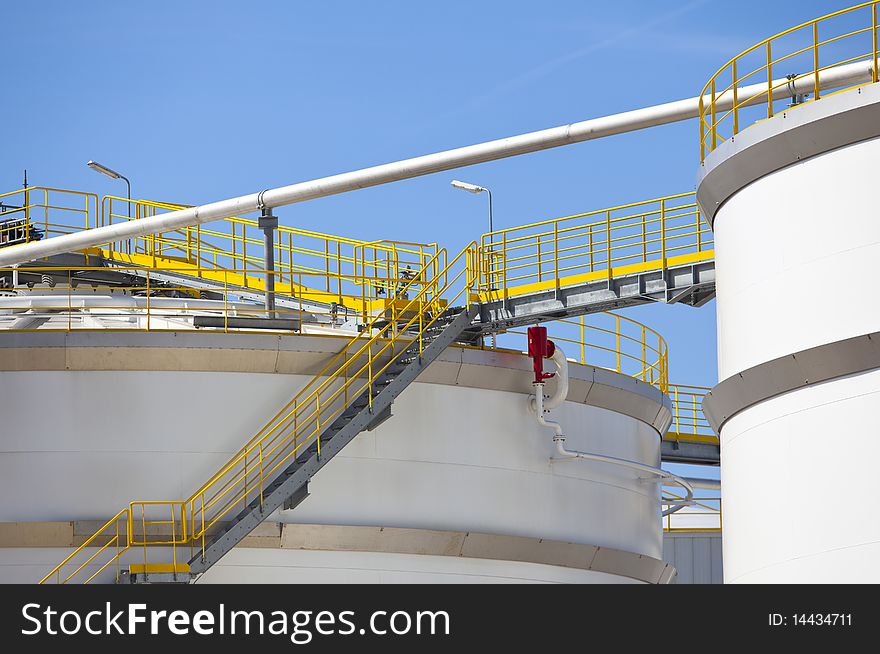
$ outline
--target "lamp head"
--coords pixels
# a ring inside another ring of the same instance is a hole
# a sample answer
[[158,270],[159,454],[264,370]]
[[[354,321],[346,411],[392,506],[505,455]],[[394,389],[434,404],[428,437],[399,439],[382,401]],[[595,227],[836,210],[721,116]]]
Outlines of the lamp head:
[[450,184],[454,187],[471,193],[477,194],[485,191],[486,189],[480,186],[457,180],[453,180]]
[[87,166],[96,171],[109,177],[113,179],[120,179],[122,176],[118,173],[107,167],[93,160],[89,160],[87,163]]

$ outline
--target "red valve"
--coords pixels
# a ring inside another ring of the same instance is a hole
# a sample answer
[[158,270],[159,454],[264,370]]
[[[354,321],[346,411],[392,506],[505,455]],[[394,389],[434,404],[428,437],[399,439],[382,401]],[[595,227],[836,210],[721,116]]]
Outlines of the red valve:
[[543,359],[552,357],[555,351],[555,346],[553,342],[547,338],[547,331],[546,327],[538,326],[528,328],[528,354],[533,360],[533,367],[535,376],[534,383],[543,383],[545,380],[553,377],[555,373],[543,371]]

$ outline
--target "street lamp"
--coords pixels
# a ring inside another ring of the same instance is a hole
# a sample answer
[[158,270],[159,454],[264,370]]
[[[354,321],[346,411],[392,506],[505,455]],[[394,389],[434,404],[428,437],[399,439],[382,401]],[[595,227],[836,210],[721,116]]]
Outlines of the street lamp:
[[491,191],[487,188],[454,179],[450,184],[455,188],[475,194],[486,192],[488,196],[489,214],[489,232],[493,232],[493,219],[492,196]]
[[[457,180],[452,180],[451,185],[456,188],[470,193],[477,194],[484,192],[487,193],[488,198],[489,218],[489,248],[488,253],[491,262],[495,255],[493,248],[493,217],[492,196],[491,192],[488,188]],[[494,276],[492,269],[492,265],[490,262],[488,274],[490,290],[495,291]],[[491,338],[491,346],[493,350],[497,347],[497,340],[496,333],[492,331]]]
[[121,174],[93,160],[88,160],[87,166],[100,173],[113,179],[121,179],[126,182],[128,191],[128,217],[131,218],[131,185],[129,179]]

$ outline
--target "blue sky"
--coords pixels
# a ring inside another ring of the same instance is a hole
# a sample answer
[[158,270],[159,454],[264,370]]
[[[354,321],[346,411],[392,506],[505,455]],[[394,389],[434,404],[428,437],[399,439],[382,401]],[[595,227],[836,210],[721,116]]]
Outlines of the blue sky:
[[[210,201],[398,159],[697,95],[707,79],[729,58],[772,33],[851,4],[821,0],[756,0],[497,2],[171,2],[26,2],[5,5],[2,47],[6,83],[0,113],[4,127],[0,171],[4,189],[18,188],[26,166],[31,183],[120,194],[125,188],[86,169],[85,160],[96,159],[130,176],[137,197],[192,203]],[[494,195],[496,228],[693,190],[697,167],[697,125],[694,121],[467,168],[278,210],[282,223],[359,237],[438,242],[454,251],[485,230],[484,200],[449,188],[454,177],[491,187]],[[710,386],[717,382],[714,302],[699,310],[675,306],[650,306],[627,313],[661,331],[670,345],[672,381]]]

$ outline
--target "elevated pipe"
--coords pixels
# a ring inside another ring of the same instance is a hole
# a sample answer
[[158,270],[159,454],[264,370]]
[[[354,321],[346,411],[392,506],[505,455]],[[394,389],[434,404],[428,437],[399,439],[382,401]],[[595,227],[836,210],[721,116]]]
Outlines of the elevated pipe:
[[[9,266],[53,255],[173,230],[253,212],[263,208],[274,208],[458,168],[690,119],[698,116],[701,98],[695,97],[455,149],[326,177],[198,206],[11,247],[0,250],[0,266]],[[820,72],[820,89],[837,88],[872,80],[873,62],[863,61]],[[772,82],[781,85],[774,93],[774,98],[811,92],[814,82],[812,75],[789,83],[785,78]],[[750,104],[766,101],[767,83],[761,83],[738,88],[739,103]],[[734,95],[729,91],[716,99],[716,111],[731,109]],[[707,106],[711,96],[704,96],[701,101]]]

